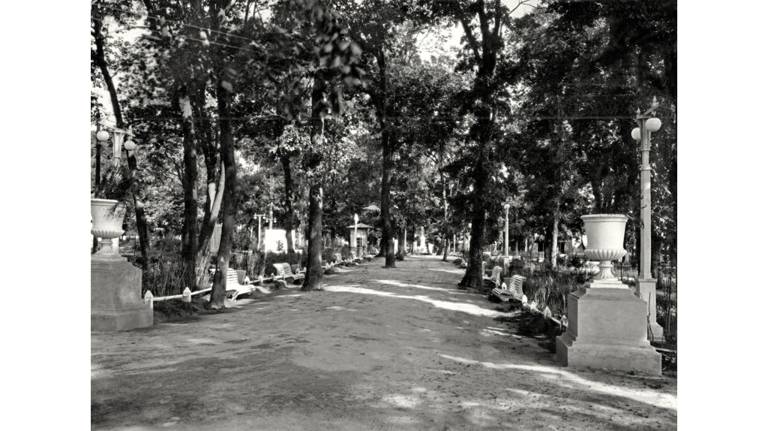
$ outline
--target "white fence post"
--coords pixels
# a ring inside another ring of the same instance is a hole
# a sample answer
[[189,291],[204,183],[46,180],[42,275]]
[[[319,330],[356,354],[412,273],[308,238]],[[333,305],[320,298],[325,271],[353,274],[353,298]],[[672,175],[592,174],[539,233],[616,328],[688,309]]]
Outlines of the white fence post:
[[182,302],[189,303],[191,303],[191,297],[192,295],[190,290],[189,287],[185,287],[184,291],[182,293]]
[[152,292],[149,290],[147,290],[145,294],[143,299],[144,299],[145,304],[149,304],[151,309],[153,309],[154,305],[154,298]]

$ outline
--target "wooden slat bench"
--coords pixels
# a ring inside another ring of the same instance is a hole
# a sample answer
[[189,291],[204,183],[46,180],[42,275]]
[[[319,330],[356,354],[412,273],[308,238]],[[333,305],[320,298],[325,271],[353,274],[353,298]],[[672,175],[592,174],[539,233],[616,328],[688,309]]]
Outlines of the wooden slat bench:
[[499,266],[494,266],[491,272],[491,276],[489,277],[484,276],[483,279],[486,280],[490,281],[495,285],[493,286],[499,287],[501,284],[501,278],[502,268]]
[[303,280],[305,274],[302,272],[293,272],[291,267],[289,263],[285,262],[279,263],[272,264],[276,271],[275,279],[282,279],[286,281],[286,282],[295,283],[298,281]]
[[525,278],[519,275],[513,275],[511,278],[511,286],[506,286],[506,284],[502,283],[501,287],[495,288],[491,291],[491,296],[494,296],[503,302],[509,301],[509,299],[514,298],[520,298],[522,295],[522,289]]
[[239,271],[229,268],[227,274],[225,288],[227,296],[231,296],[232,301],[236,300],[239,295],[250,294],[256,291],[266,294],[271,293],[269,290],[262,286],[252,285],[243,271]]

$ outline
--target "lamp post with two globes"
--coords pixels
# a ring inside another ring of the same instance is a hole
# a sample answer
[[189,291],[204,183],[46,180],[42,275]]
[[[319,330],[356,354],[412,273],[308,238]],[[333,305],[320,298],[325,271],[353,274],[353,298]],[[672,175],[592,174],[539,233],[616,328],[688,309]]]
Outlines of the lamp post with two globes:
[[509,212],[510,204],[505,202],[504,206],[505,212],[505,227],[504,250],[504,256],[507,257],[509,256],[509,244],[508,246],[509,240]]
[[633,139],[640,142],[641,158],[641,176],[640,180],[641,186],[641,221],[640,264],[638,280],[639,295],[648,303],[648,316],[650,332],[654,341],[663,341],[663,330],[656,320],[656,282],[651,273],[651,243],[652,233],[651,216],[652,212],[651,193],[651,171],[650,162],[651,134],[660,130],[661,121],[653,115],[658,107],[658,103],[655,97],[650,107],[644,114],[638,109],[636,116],[638,127],[634,128],[631,134]]
[[357,237],[358,239],[358,229],[359,217],[357,213],[355,213],[353,217],[354,225],[353,241],[352,241],[350,245],[352,247],[350,248],[354,250],[354,257],[357,258],[359,257],[359,252],[357,244],[358,242]]
[[101,167],[102,147],[105,142],[109,140],[110,136],[109,132],[105,129],[99,129],[96,134],[96,138],[97,142],[96,146],[95,177],[94,181],[95,189],[98,190],[101,184]]

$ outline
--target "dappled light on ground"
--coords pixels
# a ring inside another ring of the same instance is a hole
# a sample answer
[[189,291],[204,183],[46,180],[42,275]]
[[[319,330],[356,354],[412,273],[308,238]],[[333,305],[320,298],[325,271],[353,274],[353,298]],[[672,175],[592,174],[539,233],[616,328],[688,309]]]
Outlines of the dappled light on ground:
[[420,400],[416,397],[411,395],[388,395],[383,397],[383,401],[390,403],[400,408],[413,408],[420,404]]
[[442,272],[450,274],[461,275],[463,275],[465,270],[458,268],[431,268],[428,270],[436,272]]
[[343,286],[335,285],[328,286],[324,286],[323,290],[330,292],[347,293],[355,293],[393,298],[413,300],[429,303],[438,308],[448,310],[461,312],[477,316],[496,317],[503,316],[510,317],[515,313],[505,313],[485,308],[472,304],[433,299],[429,297],[421,295],[412,296],[395,294],[394,293],[359,287],[352,285]]
[[434,287],[427,286],[415,284],[404,283],[394,280],[371,280],[371,282],[376,283],[400,287],[421,289],[426,290],[430,290],[444,292],[450,294],[459,294],[462,293],[455,290],[451,290],[446,288]]
[[[669,409],[675,409],[677,405],[676,397],[672,395],[649,390],[626,388],[589,380],[565,369],[548,366],[485,362],[443,354],[439,354],[441,357],[465,364],[478,364],[490,369],[503,370],[515,370],[538,373],[544,377],[553,381],[565,380],[564,386],[574,389],[588,390],[608,395],[627,398],[657,407]],[[567,386],[568,383],[579,385],[581,387]]]

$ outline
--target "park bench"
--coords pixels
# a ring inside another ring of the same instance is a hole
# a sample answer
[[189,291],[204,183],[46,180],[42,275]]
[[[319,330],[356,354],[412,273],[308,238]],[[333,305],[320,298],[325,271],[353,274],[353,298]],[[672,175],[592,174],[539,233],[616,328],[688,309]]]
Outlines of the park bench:
[[302,272],[293,272],[290,264],[286,262],[281,263],[276,263],[272,265],[276,270],[275,279],[281,279],[287,282],[294,283],[298,281],[303,280],[305,274]]
[[503,282],[500,287],[495,288],[492,290],[490,295],[495,297],[504,302],[505,302],[514,297],[522,297],[522,289],[525,278],[519,275],[513,275],[511,278],[511,286],[507,286]]
[[251,284],[244,271],[238,271],[228,267],[225,288],[227,296],[231,296],[232,301],[236,300],[239,295],[250,294],[257,290],[260,292],[266,294],[271,292],[264,287]]
[[239,295],[248,294],[252,293],[253,289],[251,285],[247,284],[241,284],[242,279],[239,275],[237,271],[231,268],[228,268],[226,278],[225,289],[227,296],[231,296],[232,300],[236,300]]
[[499,266],[494,266],[492,269],[490,277],[485,277],[484,275],[484,279],[490,281],[497,287],[501,285],[501,278],[502,268]]

